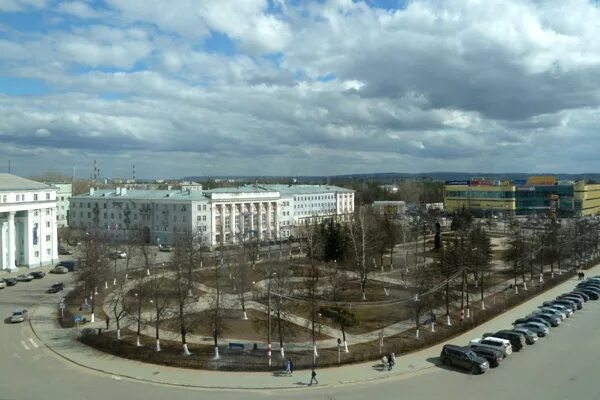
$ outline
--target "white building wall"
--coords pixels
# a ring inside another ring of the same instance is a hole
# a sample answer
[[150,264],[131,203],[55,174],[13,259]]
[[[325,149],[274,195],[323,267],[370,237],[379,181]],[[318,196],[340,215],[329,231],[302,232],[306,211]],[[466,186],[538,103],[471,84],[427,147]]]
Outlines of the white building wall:
[[[57,226],[55,218],[56,200],[56,189],[48,187],[47,189],[0,190],[0,228],[1,236],[0,243],[2,245],[1,269],[12,269],[18,266],[25,266],[32,268],[44,266],[58,261],[57,246]],[[34,232],[36,232],[38,240],[34,245]],[[34,229],[37,222],[37,230]]]

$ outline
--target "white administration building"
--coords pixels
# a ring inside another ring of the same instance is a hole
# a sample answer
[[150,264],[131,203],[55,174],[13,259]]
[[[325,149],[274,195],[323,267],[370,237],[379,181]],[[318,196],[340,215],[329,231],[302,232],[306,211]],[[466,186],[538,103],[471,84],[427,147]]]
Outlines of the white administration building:
[[58,261],[56,212],[57,208],[56,199],[57,188],[10,174],[0,173],[0,270],[13,270],[20,266],[25,266],[31,268],[41,267]]
[[70,226],[90,231],[95,230],[107,238],[123,241],[136,232],[142,232],[145,243],[172,244],[176,232],[189,230],[202,233],[207,245],[213,247],[221,244],[234,244],[252,237],[261,240],[278,240],[298,235],[295,229],[310,219],[343,218],[354,212],[354,191],[330,185],[247,185],[236,188],[223,188],[208,190],[194,190],[184,187],[180,190],[132,190],[121,187],[99,190],[91,188],[88,194],[72,197],[70,207]]

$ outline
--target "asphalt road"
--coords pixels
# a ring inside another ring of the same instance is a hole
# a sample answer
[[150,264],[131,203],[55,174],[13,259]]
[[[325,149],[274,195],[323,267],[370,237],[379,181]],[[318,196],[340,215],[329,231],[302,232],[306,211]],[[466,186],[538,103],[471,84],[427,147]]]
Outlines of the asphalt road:
[[[584,308],[552,331],[549,337],[540,339],[538,343],[512,355],[499,367],[477,377],[464,372],[437,367],[393,377],[354,384],[302,387],[298,389],[280,391],[276,390],[213,390],[178,387],[133,381],[93,371],[73,364],[56,355],[37,340],[28,323],[11,324],[4,321],[0,330],[0,399],[118,399],[131,398],[179,400],[196,397],[214,399],[261,399],[269,397],[291,399],[363,399],[374,396],[378,398],[429,399],[596,399],[600,398],[600,382],[598,378],[600,351],[597,341],[600,336],[600,302],[589,301]],[[0,290],[0,314],[5,320],[16,306],[34,309],[38,302],[59,303],[61,294],[47,294],[43,291],[54,282],[68,277],[48,275],[43,279]],[[293,377],[299,381],[309,381],[308,372],[300,371]],[[431,359],[432,365],[439,360]]]

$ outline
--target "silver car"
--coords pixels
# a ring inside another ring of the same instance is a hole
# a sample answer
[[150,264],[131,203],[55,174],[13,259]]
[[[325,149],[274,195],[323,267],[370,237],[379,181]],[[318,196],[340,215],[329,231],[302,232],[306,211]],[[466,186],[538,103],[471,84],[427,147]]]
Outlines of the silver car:
[[14,310],[10,319],[11,323],[16,323],[23,322],[27,319],[28,315],[27,310],[25,309],[18,309]]

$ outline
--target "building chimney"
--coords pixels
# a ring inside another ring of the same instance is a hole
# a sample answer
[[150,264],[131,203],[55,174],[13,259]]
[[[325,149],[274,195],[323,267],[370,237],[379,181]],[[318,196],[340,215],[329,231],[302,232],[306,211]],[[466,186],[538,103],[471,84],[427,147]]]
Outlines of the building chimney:
[[95,191],[94,187],[90,187],[89,191],[89,195],[92,196],[94,195],[94,191]]

